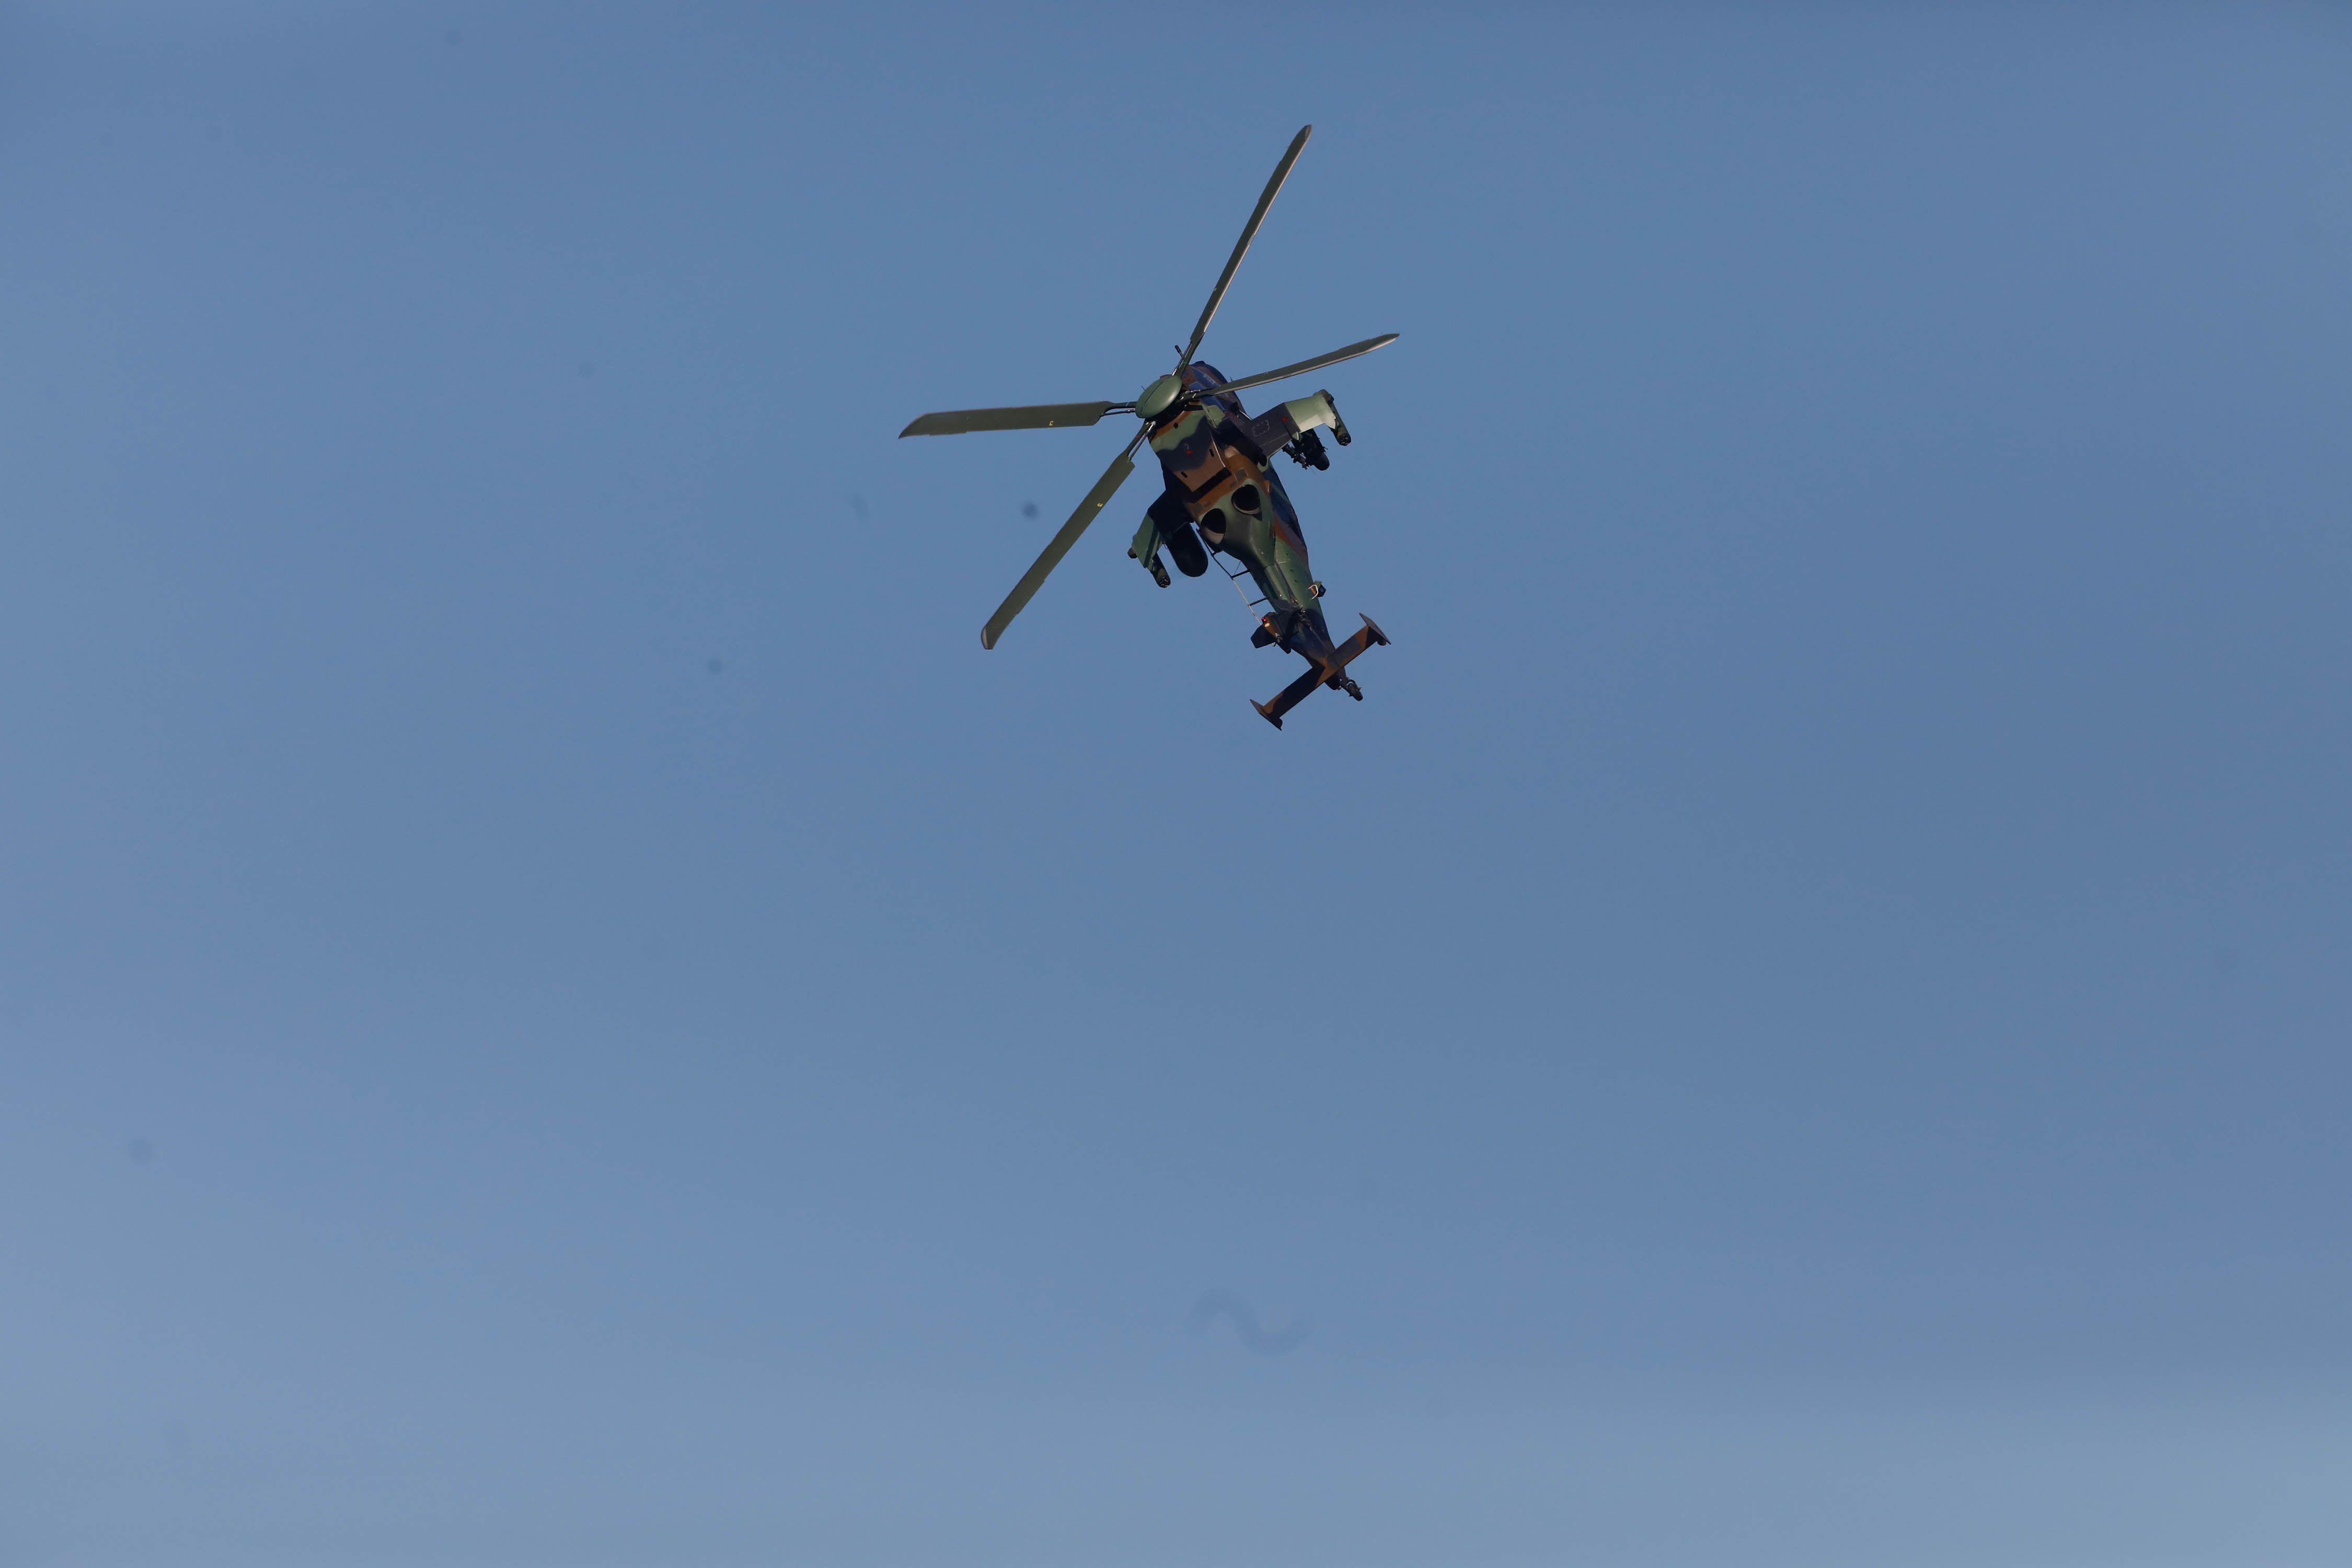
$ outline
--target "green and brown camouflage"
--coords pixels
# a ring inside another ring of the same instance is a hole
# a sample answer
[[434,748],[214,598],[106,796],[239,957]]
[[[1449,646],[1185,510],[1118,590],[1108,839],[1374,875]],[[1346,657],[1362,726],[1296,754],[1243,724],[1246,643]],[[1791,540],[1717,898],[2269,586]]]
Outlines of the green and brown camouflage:
[[1134,468],[1133,455],[1147,440],[1162,470],[1163,489],[1131,541],[1129,552],[1163,588],[1172,582],[1160,557],[1163,548],[1185,576],[1203,576],[1214,557],[1238,563],[1226,576],[1253,584],[1261,614],[1251,641],[1303,656],[1311,668],[1269,702],[1252,705],[1279,730],[1284,713],[1320,685],[1363,697],[1346,667],[1368,648],[1389,641],[1367,616],[1362,628],[1337,644],[1330,636],[1296,509],[1271,461],[1278,451],[1304,467],[1328,468],[1330,458],[1318,432],[1328,428],[1342,447],[1352,439],[1328,391],[1286,401],[1253,418],[1245,412],[1238,392],[1349,360],[1396,341],[1392,332],[1258,374],[1230,380],[1193,356],[1258,228],[1312,132],[1302,128],[1270,178],[1173,371],[1150,382],[1132,403],[1066,404],[950,411],[921,416],[901,436],[1093,426],[1115,411],[1134,413],[1141,426],[982,629],[983,647],[991,647]]
[[[1321,608],[1324,586],[1314,575],[1297,510],[1269,458],[1282,451],[1305,467],[1328,468],[1329,459],[1317,431],[1328,427],[1344,446],[1351,439],[1328,391],[1289,401],[1252,419],[1213,366],[1197,361],[1186,368],[1186,395],[1150,427],[1148,442],[1161,464],[1165,487],[1131,542],[1130,552],[1163,587],[1171,581],[1158,556],[1164,544],[1186,575],[1202,575],[1211,553],[1237,562],[1258,593],[1253,606],[1265,608],[1253,641],[1306,656],[1320,676],[1319,682],[1360,695],[1332,639]],[[1277,728],[1289,701],[1258,708]]]

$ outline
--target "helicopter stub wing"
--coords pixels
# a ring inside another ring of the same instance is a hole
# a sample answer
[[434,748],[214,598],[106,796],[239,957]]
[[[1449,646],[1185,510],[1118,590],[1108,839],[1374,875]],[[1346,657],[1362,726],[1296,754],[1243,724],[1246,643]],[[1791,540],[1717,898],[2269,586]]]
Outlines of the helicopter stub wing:
[[929,413],[918,417],[900,432],[900,438],[911,436],[935,436],[973,432],[1034,428],[1091,426],[1113,410],[1133,407],[1131,404],[1100,402],[974,409]]

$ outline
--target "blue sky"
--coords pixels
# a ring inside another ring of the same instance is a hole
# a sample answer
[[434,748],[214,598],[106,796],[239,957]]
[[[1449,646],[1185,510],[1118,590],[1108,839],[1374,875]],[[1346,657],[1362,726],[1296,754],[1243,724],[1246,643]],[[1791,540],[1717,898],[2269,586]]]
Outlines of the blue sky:
[[[2352,1548],[2346,1042],[2352,1018],[2352,21],[2335,7],[938,9],[17,5],[0,15],[0,1561],[46,1563],[2336,1563]],[[1293,484],[1337,625],[1370,611],[1395,639],[1276,734],[1247,708],[1289,679],[1216,577],[1159,590],[1122,553],[1150,489],[1134,481],[992,653],[978,627],[1118,447],[1115,427],[896,442],[928,408],[1130,396],[1169,363],[1288,135],[1318,129],[1203,348],[1236,374],[1392,330],[1398,344],[1324,375],[1357,440]]]

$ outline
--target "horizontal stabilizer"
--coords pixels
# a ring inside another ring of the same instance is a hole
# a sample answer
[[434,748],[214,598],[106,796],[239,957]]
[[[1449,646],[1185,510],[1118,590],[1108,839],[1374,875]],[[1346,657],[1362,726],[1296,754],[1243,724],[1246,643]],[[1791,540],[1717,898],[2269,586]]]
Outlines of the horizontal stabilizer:
[[1282,728],[1282,717],[1326,680],[1326,672],[1319,667],[1313,667],[1288,685],[1268,703],[1252,702],[1257,711],[1278,730]]
[[1360,616],[1364,626],[1319,659],[1310,658],[1310,668],[1265,704],[1253,700],[1252,706],[1276,729],[1282,729],[1282,717],[1320,686],[1330,686],[1361,701],[1361,691],[1345,673],[1349,664],[1372,646],[1386,646],[1391,640],[1368,616]]

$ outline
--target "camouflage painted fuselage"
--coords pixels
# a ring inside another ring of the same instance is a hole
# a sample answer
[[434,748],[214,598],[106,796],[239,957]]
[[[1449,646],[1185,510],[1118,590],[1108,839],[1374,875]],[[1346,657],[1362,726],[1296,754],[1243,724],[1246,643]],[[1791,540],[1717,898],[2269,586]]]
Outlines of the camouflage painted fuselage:
[[1188,366],[1195,397],[1186,399],[1150,432],[1150,445],[1161,464],[1164,487],[1134,539],[1133,554],[1157,574],[1157,552],[1164,543],[1186,575],[1200,575],[1206,563],[1192,536],[1244,566],[1268,609],[1264,623],[1275,641],[1304,652],[1331,642],[1297,511],[1270,462],[1274,453],[1307,432],[1336,420],[1324,395],[1295,400],[1252,420],[1213,367]]

